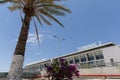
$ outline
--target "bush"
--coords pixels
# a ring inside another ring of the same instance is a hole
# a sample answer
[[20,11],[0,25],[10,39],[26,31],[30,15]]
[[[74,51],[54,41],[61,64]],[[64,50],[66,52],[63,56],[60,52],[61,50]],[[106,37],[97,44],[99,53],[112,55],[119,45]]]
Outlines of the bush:
[[63,79],[68,80],[74,80],[72,78],[73,74],[74,74],[79,77],[79,72],[76,67],[78,66],[75,64],[68,64],[66,60],[62,58],[58,59],[54,59],[53,62],[52,60],[50,65],[45,65],[47,73],[48,73],[48,77],[51,78],[49,77],[53,78],[50,80],[65,80]]

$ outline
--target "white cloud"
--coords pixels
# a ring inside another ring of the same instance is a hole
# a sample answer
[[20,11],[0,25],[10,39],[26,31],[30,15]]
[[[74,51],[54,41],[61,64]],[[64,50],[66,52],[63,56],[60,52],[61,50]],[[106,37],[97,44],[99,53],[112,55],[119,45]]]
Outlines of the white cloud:
[[53,39],[54,37],[50,35],[46,35],[47,38],[49,39]]
[[[37,36],[38,35],[31,33],[28,35],[28,38],[27,43],[34,44],[38,43]],[[40,34],[38,36],[39,36],[40,44],[42,40],[42,36],[44,36]]]
[[26,66],[38,63],[48,60],[44,58],[43,59],[33,62],[27,64]]
[[[37,35],[34,33],[29,33],[27,41],[27,43],[33,45],[37,45],[38,44]],[[40,45],[43,40],[44,38],[44,40],[47,39],[48,40],[49,39],[53,39],[54,37],[48,34],[44,34],[40,33],[42,34],[38,34],[40,43]],[[14,41],[18,41],[18,39],[14,39],[16,40],[11,40]]]

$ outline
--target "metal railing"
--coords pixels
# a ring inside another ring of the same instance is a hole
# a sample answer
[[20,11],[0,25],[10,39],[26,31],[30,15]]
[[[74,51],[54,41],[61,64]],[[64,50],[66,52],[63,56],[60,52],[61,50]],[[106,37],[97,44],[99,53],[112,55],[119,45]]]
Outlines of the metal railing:
[[[29,72],[25,72],[22,74],[22,78],[33,78],[37,76],[35,75],[41,75],[38,73],[33,73]],[[7,78],[8,72],[1,72],[0,75],[0,79],[3,78]]]
[[78,64],[78,67],[79,69],[88,68],[101,67],[120,67],[120,62],[116,62],[112,63],[109,62],[109,63],[96,64],[83,63],[82,65],[80,64]]

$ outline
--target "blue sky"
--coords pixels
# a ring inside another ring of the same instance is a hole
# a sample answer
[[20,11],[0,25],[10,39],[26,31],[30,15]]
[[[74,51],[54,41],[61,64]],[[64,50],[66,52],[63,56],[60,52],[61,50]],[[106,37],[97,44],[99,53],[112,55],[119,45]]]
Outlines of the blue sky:
[[[77,51],[77,48],[81,46],[100,41],[103,43],[109,42],[113,42],[119,45],[120,41],[120,37],[119,39],[120,33],[120,0],[65,0],[67,1],[63,4],[70,9],[71,9],[72,13],[68,14],[64,17],[58,17],[59,20],[64,24],[65,28],[61,28],[60,26],[53,22],[53,26],[49,26],[43,25],[42,28],[39,24],[38,26],[40,39],[40,44],[39,46],[36,42],[34,25],[31,24],[30,30],[30,34],[28,40],[28,42],[26,48],[26,52],[24,65],[29,63],[43,59],[47,59],[58,56],[70,53]],[[0,54],[1,54],[0,59],[0,72],[3,72],[8,71],[10,66],[12,57],[17,40],[20,31],[21,25],[20,17],[18,13],[19,12],[12,12],[7,9],[6,6],[0,6]],[[58,37],[53,37],[55,35]],[[61,40],[64,39],[66,40]]]

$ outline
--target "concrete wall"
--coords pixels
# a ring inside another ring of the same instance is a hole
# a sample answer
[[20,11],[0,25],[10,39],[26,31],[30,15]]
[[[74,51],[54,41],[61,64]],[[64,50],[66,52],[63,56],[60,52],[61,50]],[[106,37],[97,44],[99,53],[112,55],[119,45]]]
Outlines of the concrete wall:
[[115,62],[120,62],[120,49],[119,45],[117,45],[115,46],[108,47],[101,49],[103,50],[104,60],[105,58],[105,63],[111,62],[110,61],[110,59],[113,58]]
[[84,69],[79,69],[81,75],[87,75],[96,74],[94,75],[101,74],[107,74],[111,75],[120,74],[120,67],[98,67],[94,68]]

